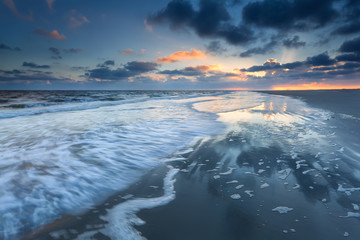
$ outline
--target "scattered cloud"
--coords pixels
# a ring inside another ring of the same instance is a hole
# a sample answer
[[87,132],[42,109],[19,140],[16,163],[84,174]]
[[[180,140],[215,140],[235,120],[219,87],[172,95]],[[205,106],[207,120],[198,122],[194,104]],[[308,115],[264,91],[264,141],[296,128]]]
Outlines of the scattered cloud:
[[1,43],[0,44],[0,50],[5,50],[16,51],[20,51],[22,50],[18,47],[11,47],[5,44]]
[[58,34],[60,33],[56,30],[54,30],[50,32],[46,30],[42,29],[36,29],[34,33],[38,34],[39,35],[48,37],[58,40],[62,40],[66,39],[66,36],[62,34]]
[[272,52],[273,52],[273,48],[279,43],[276,40],[272,39],[272,40],[263,46],[261,47],[257,47],[251,48],[241,53],[240,52],[240,57],[250,57],[254,55],[261,55],[266,54]]
[[25,73],[23,71],[15,69],[11,70],[0,70],[1,73],[8,74],[20,74]]
[[158,72],[158,74],[170,75],[183,76],[202,76],[206,74],[207,72],[214,71],[219,69],[219,65],[199,65],[194,67],[192,66],[186,67],[182,69],[178,70],[166,70]]
[[287,48],[298,48],[303,47],[307,44],[306,43],[302,41],[301,42],[299,37],[300,36],[296,35],[292,38],[284,39],[283,41],[283,45]]
[[202,52],[201,50],[191,49],[189,50],[191,51],[178,51],[173,53],[169,56],[161,57],[155,60],[155,62],[166,63],[170,63],[182,61],[191,59],[202,58],[206,58],[206,52]]
[[[57,81],[55,82],[63,81],[72,82],[73,80],[69,78],[63,77],[58,77],[54,76],[52,72],[43,72],[39,71],[34,73],[15,72],[10,75],[6,76],[0,76],[0,82],[12,82],[12,83],[16,82],[20,83],[27,82],[41,82],[49,84],[51,80],[52,81]],[[1,69],[0,72],[2,72]]]
[[18,10],[14,2],[14,0],[3,0],[4,5],[5,5],[12,11],[15,16],[23,20],[30,21],[34,21],[33,15],[31,11],[30,10],[28,15],[21,14]]
[[120,54],[126,55],[127,54],[131,54],[135,52],[131,49],[127,49],[125,50],[120,51],[119,50]]
[[54,47],[50,47],[49,50],[52,54],[54,54],[52,57],[52,59],[62,59],[60,52],[60,51],[59,49]]
[[222,46],[220,42],[221,41],[212,41],[207,45],[206,46],[207,52],[213,53],[216,54],[221,54],[227,51],[227,49]]
[[[102,64],[98,65],[98,68],[92,69],[87,71],[89,79],[94,80],[122,80],[139,75],[157,70],[157,68],[159,64],[152,62],[139,61],[135,61],[129,62],[122,67],[120,67],[116,69],[110,69],[109,66],[114,66],[113,62],[109,62],[111,60],[109,60]],[[105,64],[107,62],[109,63]]]
[[79,53],[83,51],[83,49],[79,48],[71,48],[67,49],[63,49],[64,52],[67,53]]
[[159,65],[160,64],[155,63],[155,62],[137,61],[131,61],[133,62],[128,62],[124,67],[125,69],[130,71],[134,73],[143,73],[152,71],[156,70]]
[[97,65],[97,67],[101,68],[105,68],[109,66],[114,66],[115,65],[115,61],[113,60],[106,60],[104,63],[100,64]]
[[85,24],[90,22],[87,17],[82,14],[76,10],[74,9],[72,9],[67,16],[68,26],[71,28],[76,28],[80,27]]
[[[294,80],[299,80],[303,81],[301,84],[312,82],[317,82],[319,78],[323,80],[328,79],[333,79],[334,81],[337,79],[359,79],[360,63],[356,61],[351,54],[339,56],[331,59],[326,52],[321,54],[309,57],[304,61],[299,61],[282,64],[275,59],[268,59],[263,65],[256,65],[249,68],[240,70],[254,80],[254,79],[261,78],[268,79],[268,84],[275,80],[284,82],[280,87],[289,86],[294,85],[288,83]],[[309,86],[302,85],[298,87],[305,88],[311,89]]]
[[51,67],[48,65],[40,65],[30,62],[23,62],[22,66],[31,68],[44,69],[48,69]]

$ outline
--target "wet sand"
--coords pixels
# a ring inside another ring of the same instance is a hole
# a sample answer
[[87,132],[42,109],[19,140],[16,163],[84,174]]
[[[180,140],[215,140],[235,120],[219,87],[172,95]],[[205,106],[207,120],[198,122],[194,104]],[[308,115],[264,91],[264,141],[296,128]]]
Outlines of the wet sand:
[[[325,171],[319,171],[319,157],[305,152],[296,156],[291,156],[275,145],[268,148],[255,148],[248,144],[249,139],[238,133],[229,135],[221,141],[211,139],[199,145],[189,157],[188,163],[178,166],[183,170],[177,175],[175,184],[176,196],[175,200],[164,206],[142,211],[137,215],[147,223],[137,228],[148,239],[276,239],[360,239],[360,234],[358,205],[360,201],[360,191],[341,192],[339,183],[347,183],[352,186],[360,186],[359,178],[351,174],[351,161],[357,161],[354,166],[358,167],[359,157],[351,154],[350,150],[343,155],[339,152],[331,152],[338,161],[334,167],[324,167]],[[359,101],[355,102],[360,96],[359,91],[348,91],[342,99],[337,91],[303,91],[272,92],[272,93],[301,98],[311,106],[332,111],[332,117],[328,119],[328,125],[336,125],[334,133],[351,142],[350,146],[358,150],[360,123],[357,119],[341,118],[338,114],[350,114],[356,118],[360,112],[355,106]],[[237,154],[225,154],[233,151]]]
[[262,93],[279,95],[299,98],[300,99],[306,102],[311,106],[324,109],[329,110],[335,113],[342,114],[348,114],[360,118],[359,101],[360,103],[360,92],[359,88],[354,90],[318,90],[304,91],[300,90],[296,91],[257,91]]
[[[187,165],[182,166],[183,171],[177,175],[175,185],[176,199],[167,205],[142,211],[137,215],[147,223],[138,228],[147,239],[311,239],[342,239],[347,231],[350,235],[350,239],[357,239],[360,235],[359,218],[345,218],[339,217],[352,210],[351,200],[343,196],[338,196],[336,192],[337,184],[331,180],[334,176],[319,178],[315,184],[312,174],[304,175],[296,166],[293,159],[284,157],[280,149],[254,149],[238,157],[234,163],[230,160],[220,161],[224,164],[217,164],[221,158],[214,149],[238,144],[237,140],[230,142],[226,141],[220,142],[209,142],[204,144],[193,153],[189,160],[190,165],[195,163],[194,168]],[[280,213],[276,211],[276,207],[286,207],[292,210],[286,213]],[[291,172],[288,176],[278,173],[283,170],[285,165]],[[359,193],[352,193],[352,199],[360,199]],[[225,175],[230,166],[235,168],[231,174]],[[315,160],[314,156],[298,156],[303,158]]]

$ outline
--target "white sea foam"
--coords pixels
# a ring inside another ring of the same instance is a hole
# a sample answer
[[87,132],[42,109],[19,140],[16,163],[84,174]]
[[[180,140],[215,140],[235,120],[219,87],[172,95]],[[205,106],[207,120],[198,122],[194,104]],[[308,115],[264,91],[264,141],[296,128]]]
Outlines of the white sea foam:
[[360,213],[356,212],[347,212],[347,215],[345,216],[340,216],[343,217],[348,218],[352,217],[359,218],[360,217]]
[[249,190],[245,190],[244,192],[250,196],[248,197],[253,197],[254,196],[253,192],[255,191]]
[[238,183],[238,180],[234,180],[226,182],[227,184]]
[[219,173],[221,175],[230,175],[233,171],[234,170],[236,169],[234,168],[229,167],[229,170],[228,171]]
[[[25,221],[27,227],[34,229],[68,213],[77,214],[85,211],[107,198],[111,194],[124,189],[139,179],[147,171],[168,161],[185,161],[181,154],[191,153],[194,149],[188,148],[193,139],[217,133],[223,128],[223,124],[214,121],[216,116],[194,111],[191,107],[192,99],[185,96],[184,101],[180,98],[174,99],[169,98],[125,101],[78,103],[82,107],[74,108],[67,104],[54,106],[54,111],[43,109],[36,114],[36,108],[18,110],[16,117],[0,119],[0,151],[1,155],[0,170],[0,238],[11,239],[22,229]],[[202,101],[201,97],[195,101]]]
[[[126,239],[133,240],[144,239],[139,233],[133,226],[136,225],[141,225],[145,223],[135,215],[139,210],[152,208],[166,204],[173,200],[175,197],[174,185],[175,179],[174,177],[179,169],[171,168],[167,174],[164,180],[164,195],[159,197],[153,198],[139,198],[133,199],[117,205],[113,208],[108,210],[107,215],[100,217],[107,222],[104,228],[99,230],[100,232],[114,240],[119,239]],[[86,234],[79,236],[79,239],[85,239],[90,237],[93,235]]]
[[240,194],[234,194],[230,196],[232,199],[237,200],[241,198]]
[[287,206],[279,206],[273,209],[272,210],[272,211],[276,211],[280,213],[281,214],[283,214],[288,213],[288,212],[293,210],[293,208],[285,207]]
[[344,188],[342,184],[339,184],[338,187],[337,191],[342,192],[343,192],[347,195],[350,196],[352,192],[356,191],[360,191],[360,187],[346,188]]
[[310,172],[315,171],[315,169],[310,169],[308,170],[304,171],[301,173],[305,175],[308,174]]
[[289,168],[281,170],[277,173],[279,173],[279,176],[278,177],[283,180],[284,180],[290,175],[291,171],[291,169]]

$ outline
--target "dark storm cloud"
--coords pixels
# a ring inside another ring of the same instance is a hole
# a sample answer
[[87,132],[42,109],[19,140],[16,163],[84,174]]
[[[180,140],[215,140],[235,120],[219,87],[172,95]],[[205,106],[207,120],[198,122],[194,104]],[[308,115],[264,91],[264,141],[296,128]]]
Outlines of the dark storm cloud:
[[193,8],[192,4],[188,1],[172,0],[164,9],[147,18],[147,22],[151,24],[168,23],[173,30],[187,27],[193,29],[200,37],[217,38],[225,39],[229,43],[235,45],[248,43],[253,37],[253,32],[247,27],[243,25],[239,25],[237,26],[230,23],[231,18],[226,8],[226,6],[222,1],[210,0],[200,0],[199,9],[198,11]]
[[0,50],[4,50],[17,51],[21,51],[21,49],[19,47],[15,47],[13,48],[7,45],[6,44],[0,43]]
[[226,51],[227,51],[227,49],[223,47],[219,41],[214,41],[210,42],[207,46],[206,44],[206,48],[207,52],[218,54],[220,54]]
[[323,53],[312,57],[308,57],[305,63],[310,65],[313,66],[325,66],[332,65],[336,63],[336,60],[329,57],[327,53]]
[[301,41],[300,40],[299,36],[296,35],[292,38],[290,38],[283,40],[283,45],[288,48],[296,48],[303,47],[307,44],[305,42]]
[[30,62],[23,62],[22,66],[26,67],[35,68],[39,68],[48,69],[51,67],[48,65],[40,65]]
[[356,62],[360,62],[360,54],[342,54],[344,55],[340,55],[336,57],[336,60],[339,61],[345,61]]
[[344,26],[339,27],[332,32],[332,34],[346,35],[351,34],[357,33],[360,32],[360,21],[355,21],[348,24],[342,25]]
[[59,49],[54,47],[50,47],[49,50],[50,52],[54,54],[55,55],[51,57],[54,59],[62,59],[61,54],[60,56],[60,51]]
[[166,8],[151,16],[147,19],[149,23],[154,24],[164,23],[168,21],[170,23],[170,27],[173,29],[177,29],[183,27],[188,24],[189,24],[195,14],[195,12],[190,2],[186,1],[176,0],[172,0],[174,1],[169,2]]
[[217,33],[214,31],[218,29],[221,23],[230,19],[230,16],[224,4],[220,2],[212,0],[200,0],[200,8],[198,12],[194,15],[190,24],[195,30],[199,36],[211,36]]
[[67,49],[62,50],[66,53],[79,53],[83,51],[81,48],[70,48],[68,49]]
[[315,27],[323,26],[333,20],[338,16],[338,12],[332,7],[334,0],[319,0],[315,1],[311,0],[296,0],[292,1],[286,0],[262,0],[264,1],[250,2],[243,8],[242,13],[243,19],[245,23],[253,24],[259,27],[268,27],[276,29],[287,30],[291,29],[304,30]]
[[347,41],[346,41],[340,46],[339,51],[345,53],[353,53],[360,54],[360,37],[354,39]]
[[156,70],[159,65],[159,64],[152,62],[141,62],[135,61],[129,62],[122,67],[115,69],[111,69],[107,66],[113,66],[115,61],[109,60],[102,63],[104,64],[98,65],[98,68],[94,69],[88,71],[88,75],[90,79],[95,79],[95,78],[99,79],[112,80],[120,80],[138,75],[144,73],[150,72]]

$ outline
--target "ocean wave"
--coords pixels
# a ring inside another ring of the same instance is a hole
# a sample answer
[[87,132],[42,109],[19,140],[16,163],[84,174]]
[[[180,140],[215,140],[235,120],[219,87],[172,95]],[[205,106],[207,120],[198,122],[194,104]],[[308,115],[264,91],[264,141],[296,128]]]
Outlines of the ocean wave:
[[[79,214],[100,203],[110,195],[127,187],[138,180],[143,174],[153,168],[162,164],[175,153],[177,158],[182,158],[178,151],[189,145],[194,138],[214,134],[224,128],[222,124],[214,121],[217,115],[197,112],[184,103],[185,96],[157,98],[149,98],[142,95],[133,99],[110,102],[96,102],[63,104],[53,107],[22,111],[22,116],[4,118],[0,120],[0,150],[1,154],[0,171],[0,184],[4,187],[0,188],[0,238],[12,239],[20,233],[24,233],[51,222],[65,214]],[[201,101],[200,97],[185,101]],[[49,112],[53,114],[43,114]]]

